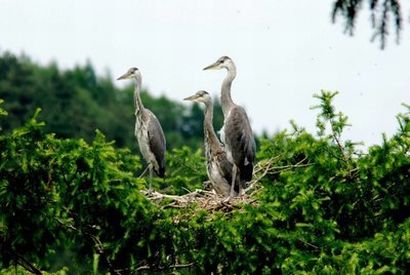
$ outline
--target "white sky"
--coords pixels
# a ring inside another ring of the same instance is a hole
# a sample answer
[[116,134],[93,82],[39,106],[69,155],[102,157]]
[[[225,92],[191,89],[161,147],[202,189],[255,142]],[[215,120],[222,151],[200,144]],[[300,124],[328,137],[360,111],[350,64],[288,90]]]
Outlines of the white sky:
[[335,24],[331,24],[330,15],[332,1],[297,1],[195,0],[185,1],[181,0],[107,1],[0,0],[0,51],[9,50],[18,54],[24,52],[35,61],[46,64],[54,60],[63,68],[70,68],[77,64],[84,64],[88,58],[100,74],[110,71],[113,77],[119,76],[132,66],[139,67],[143,75],[143,84],[155,95],[165,94],[175,100],[179,100],[203,88],[217,97],[225,71],[202,71],[203,67],[212,63],[222,55],[229,55],[237,64],[238,76],[233,85],[232,95],[235,102],[245,106],[252,121],[252,126],[257,133],[266,128],[269,132],[289,127],[290,118],[310,130],[314,130],[316,112],[308,108],[317,102],[311,96],[323,89],[341,91],[336,100],[336,107],[348,115],[352,126],[343,137],[368,144],[380,143],[382,132],[393,134],[397,127],[395,115],[404,109],[400,103],[410,103],[410,77],[409,6],[403,5],[404,28],[400,45],[396,45],[393,28],[386,50],[380,51],[378,43],[370,43],[371,33],[367,3],[360,14],[354,38],[343,34],[342,18]]

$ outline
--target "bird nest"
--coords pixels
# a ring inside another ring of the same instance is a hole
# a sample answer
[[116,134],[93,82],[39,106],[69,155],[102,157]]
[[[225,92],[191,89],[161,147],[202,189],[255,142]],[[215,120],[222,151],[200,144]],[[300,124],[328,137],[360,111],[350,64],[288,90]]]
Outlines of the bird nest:
[[306,163],[306,158],[295,164],[283,165],[279,166],[275,165],[281,158],[281,156],[276,156],[269,159],[258,162],[254,169],[253,180],[250,182],[245,190],[243,195],[235,197],[229,199],[213,191],[198,189],[183,195],[171,195],[165,194],[155,191],[149,192],[145,190],[140,191],[147,196],[147,198],[155,203],[160,205],[164,208],[184,208],[189,207],[195,204],[201,208],[210,212],[217,211],[229,212],[235,209],[240,209],[245,204],[255,205],[258,203],[256,194],[264,188],[260,183],[261,179],[268,175],[278,174],[278,173],[289,170],[309,166],[313,163]]
[[240,207],[242,203],[251,204],[256,203],[256,199],[252,198],[253,197],[245,193],[244,195],[231,198],[224,197],[212,191],[199,189],[180,196],[163,194],[155,191],[149,192],[143,191],[149,200],[161,205],[165,208],[185,208],[191,206],[196,205],[203,209],[211,212],[215,211],[219,211],[228,212]]

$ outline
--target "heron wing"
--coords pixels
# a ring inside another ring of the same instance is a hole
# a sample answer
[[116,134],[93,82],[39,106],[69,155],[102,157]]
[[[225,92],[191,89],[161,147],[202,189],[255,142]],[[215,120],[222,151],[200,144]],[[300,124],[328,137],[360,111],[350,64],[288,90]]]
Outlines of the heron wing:
[[221,149],[216,154],[217,164],[219,172],[226,180],[229,184],[231,184],[232,178],[232,164],[228,159],[225,152]]
[[248,117],[244,109],[239,106],[235,106],[230,112],[228,117],[225,122],[224,128],[225,140],[227,147],[230,149],[234,163],[239,167],[241,179],[247,181],[251,180],[253,171],[253,166],[255,158],[255,154],[256,148],[253,134]]
[[149,110],[148,136],[150,149],[152,153],[153,153],[158,164],[158,170],[154,169],[156,173],[160,177],[164,177],[165,171],[165,159],[166,143],[164,134],[161,126],[158,120],[154,114]]

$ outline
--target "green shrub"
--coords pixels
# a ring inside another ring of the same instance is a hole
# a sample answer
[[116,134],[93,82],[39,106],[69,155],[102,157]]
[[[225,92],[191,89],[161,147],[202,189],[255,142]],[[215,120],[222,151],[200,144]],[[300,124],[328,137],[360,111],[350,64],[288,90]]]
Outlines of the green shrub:
[[[331,102],[336,93],[322,92],[319,96],[318,133],[314,136],[292,122],[292,129],[279,132],[271,138],[261,140],[257,158],[260,164],[255,177],[261,177],[254,187],[253,203],[235,202],[230,211],[208,211],[195,202],[183,208],[168,207],[167,201],[157,204],[150,201],[139,191],[146,187],[146,179],[136,174],[144,168],[139,158],[126,149],[115,149],[98,130],[91,144],[79,139],[59,139],[43,131],[44,124],[36,121],[36,115],[22,127],[0,136],[0,267],[4,273],[16,271],[12,265],[19,265],[32,272],[44,271],[64,273],[124,273],[150,271],[169,271],[179,268],[179,272],[212,273],[323,273],[327,274],[362,273],[404,273],[410,269],[410,112],[397,115],[399,129],[391,139],[384,138],[383,144],[369,147],[366,153],[360,152],[352,141],[342,141],[343,129],[348,125],[346,116],[336,112]],[[167,179],[154,179],[154,187],[163,193],[180,195],[202,187],[206,174],[202,152],[183,147],[167,153]]]

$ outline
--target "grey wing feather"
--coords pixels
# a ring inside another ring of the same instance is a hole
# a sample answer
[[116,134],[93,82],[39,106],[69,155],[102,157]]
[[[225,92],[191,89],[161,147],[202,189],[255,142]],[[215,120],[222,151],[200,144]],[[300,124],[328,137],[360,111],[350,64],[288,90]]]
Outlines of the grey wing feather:
[[252,177],[256,148],[253,133],[246,113],[244,109],[239,106],[235,106],[231,111],[228,118],[225,123],[224,128],[225,136],[225,140],[227,144],[231,151],[234,162],[238,167],[240,171],[241,180],[249,181]]
[[220,173],[226,180],[229,184],[231,183],[232,179],[232,163],[230,162],[229,161],[224,151],[223,151],[217,155],[218,165],[218,169]]
[[149,111],[149,115],[150,117],[148,127],[148,134],[150,150],[154,155],[158,164],[158,170],[155,169],[156,174],[160,177],[164,177],[165,173],[165,159],[166,143],[164,134],[161,125],[156,117],[153,113]]

